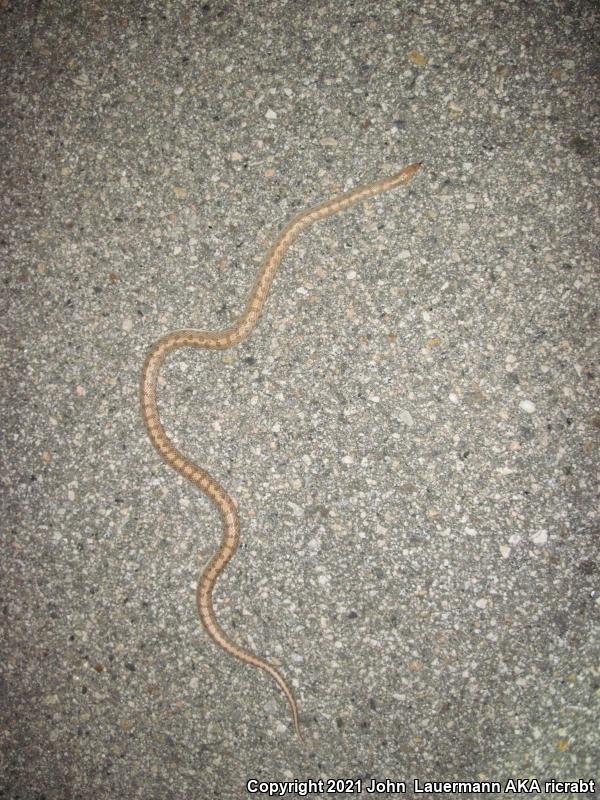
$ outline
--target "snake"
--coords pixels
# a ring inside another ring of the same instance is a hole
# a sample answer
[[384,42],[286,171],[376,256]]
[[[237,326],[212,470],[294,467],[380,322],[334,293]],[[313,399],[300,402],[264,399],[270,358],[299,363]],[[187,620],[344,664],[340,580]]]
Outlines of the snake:
[[157,401],[157,389],[159,374],[166,356],[173,351],[186,347],[214,350],[228,349],[244,341],[251,333],[262,315],[266,299],[276,272],[286,252],[302,231],[318,221],[344,210],[366,199],[409,183],[421,166],[420,162],[408,165],[395,174],[344,192],[298,213],[284,226],[261,262],[243,312],[229,327],[214,331],[189,328],[172,331],[159,338],[149,350],[144,363],[140,383],[141,412],[146,429],[153,446],[164,461],[192,483],[208,498],[221,515],[223,533],[221,543],[199,577],[196,592],[196,602],[199,618],[209,637],[230,656],[265,672],[273,679],[285,696],[290,709],[295,733],[302,740],[297,701],[293,691],[281,672],[274,665],[237,643],[223,630],[216,617],[213,604],[213,592],[216,582],[238,547],[240,539],[240,519],[236,503],[224,487],[206,470],[196,464],[178,450],[168,436],[160,419]]

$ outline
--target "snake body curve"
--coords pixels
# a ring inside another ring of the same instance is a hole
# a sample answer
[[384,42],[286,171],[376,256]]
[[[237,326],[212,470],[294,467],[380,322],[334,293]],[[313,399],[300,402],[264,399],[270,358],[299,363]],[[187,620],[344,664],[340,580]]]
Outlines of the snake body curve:
[[186,346],[212,350],[227,349],[241,342],[249,336],[260,317],[276,271],[286,251],[302,231],[313,223],[343,210],[367,198],[409,183],[420,166],[419,162],[406,167],[394,175],[356,188],[300,212],[284,227],[262,261],[243,312],[230,327],[217,331],[205,331],[191,328],[173,331],[159,338],[149,352],[144,363],[140,385],[140,395],[142,415],[151,442],[163,460],[190,481],[206,495],[220,513],[223,525],[222,543],[200,576],[196,594],[198,614],[205,629],[214,642],[230,655],[249,665],[259,668],[271,676],[283,692],[290,706],[295,731],[300,736],[298,706],[292,690],[279,670],[265,660],[234,642],[221,627],[215,615],[212,600],[213,589],[219,576],[236,551],[240,536],[240,523],[237,508],[231,496],[212,475],[179,452],[168,437],[160,420],[157,403],[157,383],[160,370],[167,353]]

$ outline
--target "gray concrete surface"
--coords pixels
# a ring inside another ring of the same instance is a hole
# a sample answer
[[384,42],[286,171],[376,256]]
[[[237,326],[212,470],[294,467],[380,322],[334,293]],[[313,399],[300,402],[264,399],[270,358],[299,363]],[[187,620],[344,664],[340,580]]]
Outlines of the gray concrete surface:
[[[2,40],[1,344],[2,352],[2,712],[0,797],[15,800],[246,798],[248,780],[362,779],[362,792],[310,796],[366,796],[370,778],[407,782],[406,791],[378,796],[416,797],[412,780],[600,779],[600,666],[597,486],[598,400],[598,5],[584,2],[224,2],[77,3],[1,1]],[[416,159],[425,164],[409,190],[390,193],[312,228],[291,250],[274,285],[264,319],[249,341],[226,353],[180,352],[166,364],[161,401],[166,425],[183,450],[221,479],[237,500],[243,520],[243,546],[217,588],[218,617],[233,637],[279,664],[298,694],[305,744],[295,740],[285,702],[271,681],[216,649],[197,623],[194,600],[196,578],[220,539],[219,518],[207,501],[159,461],[142,428],[136,390],[144,354],[158,336],[178,326],[222,328],[239,314],[263,253],[290,215],[343,189],[381,177]],[[454,791],[445,797],[505,795]],[[581,796],[547,789],[547,797]]]

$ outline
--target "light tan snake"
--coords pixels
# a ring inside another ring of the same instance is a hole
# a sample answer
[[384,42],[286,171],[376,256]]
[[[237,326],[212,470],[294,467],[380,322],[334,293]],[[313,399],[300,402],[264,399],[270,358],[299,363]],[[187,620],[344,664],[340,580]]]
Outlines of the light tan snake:
[[223,630],[217,620],[213,609],[212,594],[217,579],[237,549],[240,535],[240,524],[237,508],[231,496],[208,472],[199,467],[178,451],[168,437],[160,420],[157,404],[157,382],[162,363],[169,352],[185,346],[207,349],[226,349],[239,343],[249,336],[260,317],[276,271],[286,251],[302,231],[313,223],[345,209],[367,198],[409,183],[421,165],[415,162],[394,175],[354,189],[314,206],[296,215],[282,230],[262,261],[244,311],[231,327],[217,331],[186,329],[170,332],[159,339],[150,350],[144,363],[140,388],[142,416],[152,443],[164,461],[197,486],[212,502],[221,514],[223,525],[223,542],[200,576],[197,588],[197,608],[202,623],[210,637],[230,655],[269,674],[282,690],[289,704],[296,733],[301,737],[297,703],[292,690],[278,669],[233,641]]

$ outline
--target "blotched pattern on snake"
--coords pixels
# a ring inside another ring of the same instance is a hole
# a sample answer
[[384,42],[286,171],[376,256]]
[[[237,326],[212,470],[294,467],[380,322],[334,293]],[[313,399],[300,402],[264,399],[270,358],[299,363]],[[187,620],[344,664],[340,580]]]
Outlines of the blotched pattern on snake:
[[287,250],[301,232],[315,222],[337,213],[367,198],[409,183],[421,164],[416,163],[406,167],[396,174],[346,192],[297,214],[282,230],[262,261],[244,310],[231,327],[217,331],[206,331],[195,329],[184,329],[171,332],[161,337],[150,350],[144,363],[140,388],[142,416],[152,443],[164,461],[193,483],[209,498],[220,513],[223,525],[222,543],[200,576],[197,588],[197,606],[200,619],[209,636],[230,655],[269,674],[282,690],[289,704],[296,733],[300,736],[298,707],[294,694],[280,671],[268,662],[234,642],[219,625],[213,609],[212,594],[217,579],[237,549],[240,535],[240,523],[237,508],[232,498],[214,477],[179,452],[168,437],[160,420],[157,404],[157,383],[160,370],[167,353],[186,346],[207,349],[226,349],[238,344],[250,335],[260,317],[276,271]]

